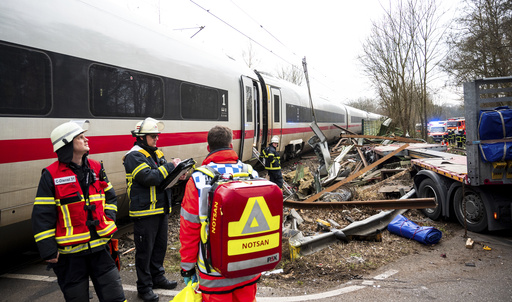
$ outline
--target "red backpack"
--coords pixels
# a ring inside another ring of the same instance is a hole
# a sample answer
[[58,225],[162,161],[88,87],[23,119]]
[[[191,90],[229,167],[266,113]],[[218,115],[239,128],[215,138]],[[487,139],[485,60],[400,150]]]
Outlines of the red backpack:
[[209,227],[208,236],[202,236],[203,252],[203,258],[217,271],[227,278],[233,278],[251,275],[275,268],[281,259],[282,247],[283,197],[281,189],[275,184],[265,179],[253,179],[251,173],[240,173],[232,175],[226,179],[217,171],[208,166],[201,166],[198,170],[211,177],[208,201],[208,210],[209,216],[207,220]]

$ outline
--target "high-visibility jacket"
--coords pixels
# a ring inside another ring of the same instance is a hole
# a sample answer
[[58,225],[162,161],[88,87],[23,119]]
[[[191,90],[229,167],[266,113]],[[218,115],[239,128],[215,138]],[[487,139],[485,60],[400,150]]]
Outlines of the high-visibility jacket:
[[[196,171],[192,175],[187,183],[183,200],[181,206],[180,237],[181,247],[180,251],[181,257],[181,268],[186,271],[193,269],[197,265],[199,272],[199,289],[204,293],[213,293],[218,294],[231,292],[238,288],[255,283],[259,280],[261,274],[257,274],[236,278],[225,278],[212,267],[210,265],[210,273],[207,272],[206,265],[208,265],[203,258],[201,239],[201,222],[207,218],[207,209],[203,209],[207,204],[208,193],[205,188],[208,176],[202,172]],[[228,173],[232,174],[241,172],[244,168],[244,164],[239,160],[235,152],[229,148],[215,151],[208,155],[202,164],[209,166],[223,174]],[[253,176],[257,178],[257,171],[252,171]]]
[[268,170],[279,170],[281,169],[280,162],[280,158],[279,153],[271,143],[268,147],[264,148],[262,152],[262,156],[264,159],[265,165],[265,169]]
[[153,215],[168,213],[170,209],[170,196],[163,190],[158,187],[174,168],[174,164],[167,162],[162,151],[158,150],[154,151],[155,159],[148,150],[142,148],[137,144],[124,156],[124,164],[126,173],[127,193],[130,199],[130,206],[129,213],[130,217],[143,217]]
[[[44,259],[55,254],[57,247],[60,253],[66,254],[77,253],[89,249],[105,245],[117,229],[115,222],[115,212],[117,212],[117,200],[113,188],[104,174],[99,162],[86,158],[83,163],[90,168],[90,174],[85,176],[88,186],[88,191],[84,193],[78,177],[68,165],[57,161],[46,168],[41,179],[34,205],[32,220],[35,240]],[[108,201],[106,202],[106,191],[110,191]],[[111,212],[110,216],[105,212]],[[91,229],[95,231],[93,235]]]

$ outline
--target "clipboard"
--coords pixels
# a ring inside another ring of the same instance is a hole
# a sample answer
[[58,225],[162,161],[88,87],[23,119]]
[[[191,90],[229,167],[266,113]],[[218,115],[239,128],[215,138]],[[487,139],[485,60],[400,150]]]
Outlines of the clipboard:
[[170,188],[174,186],[178,181],[180,177],[188,172],[194,166],[196,162],[191,158],[190,158],[180,162],[162,182],[159,187],[161,188],[159,189],[165,190]]

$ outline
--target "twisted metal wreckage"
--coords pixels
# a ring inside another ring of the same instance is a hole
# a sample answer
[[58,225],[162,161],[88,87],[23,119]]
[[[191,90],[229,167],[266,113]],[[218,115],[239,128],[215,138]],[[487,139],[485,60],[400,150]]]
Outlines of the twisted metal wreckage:
[[[297,196],[292,187],[285,183],[284,190],[286,194],[284,205],[291,208],[290,214],[284,217],[283,227],[283,237],[289,237],[290,252],[291,260],[301,255],[308,255],[316,252],[338,241],[348,242],[350,240],[371,240],[380,241],[381,233],[396,216],[405,212],[409,209],[435,208],[435,198],[412,198],[416,195],[414,189],[406,193],[401,191],[403,196],[398,199],[390,200],[349,201],[331,202],[316,202],[327,194],[340,194],[338,193],[328,193],[337,189],[344,184],[348,183],[363,175],[402,151],[408,147],[409,143],[418,141],[405,138],[388,138],[392,140],[406,142],[400,147],[377,160],[373,156],[371,165],[366,161],[366,157],[354,141],[344,147],[339,155],[332,161],[326,139],[319,127],[314,122],[310,125],[315,135],[308,140],[308,144],[312,147],[319,160],[320,164],[317,170],[314,174],[317,192],[303,201],[292,201],[287,199],[293,196]],[[339,229],[339,225],[335,221],[326,222],[317,218],[317,223],[324,231],[311,236],[305,236],[297,227],[304,221],[294,209],[298,208],[319,208],[323,207],[334,208],[340,208],[344,206],[362,206],[389,210],[384,211],[360,221],[354,222],[343,228]],[[330,186],[322,190],[319,184],[326,186],[334,182],[339,176],[342,166],[342,161],[355,146],[365,167],[361,169]],[[359,146],[363,143],[363,137],[370,138],[384,138],[380,136],[363,136],[351,134],[341,134],[346,138],[359,138]],[[387,128],[391,119],[387,119],[382,125]],[[346,129],[340,128],[347,133],[351,133]]]

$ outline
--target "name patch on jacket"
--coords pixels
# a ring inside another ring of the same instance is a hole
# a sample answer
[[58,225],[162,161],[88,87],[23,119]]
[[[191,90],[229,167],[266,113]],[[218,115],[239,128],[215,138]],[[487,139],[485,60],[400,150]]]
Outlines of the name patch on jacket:
[[63,184],[72,183],[76,182],[76,177],[74,176],[70,176],[66,177],[56,178],[54,180],[55,185],[59,185]]

